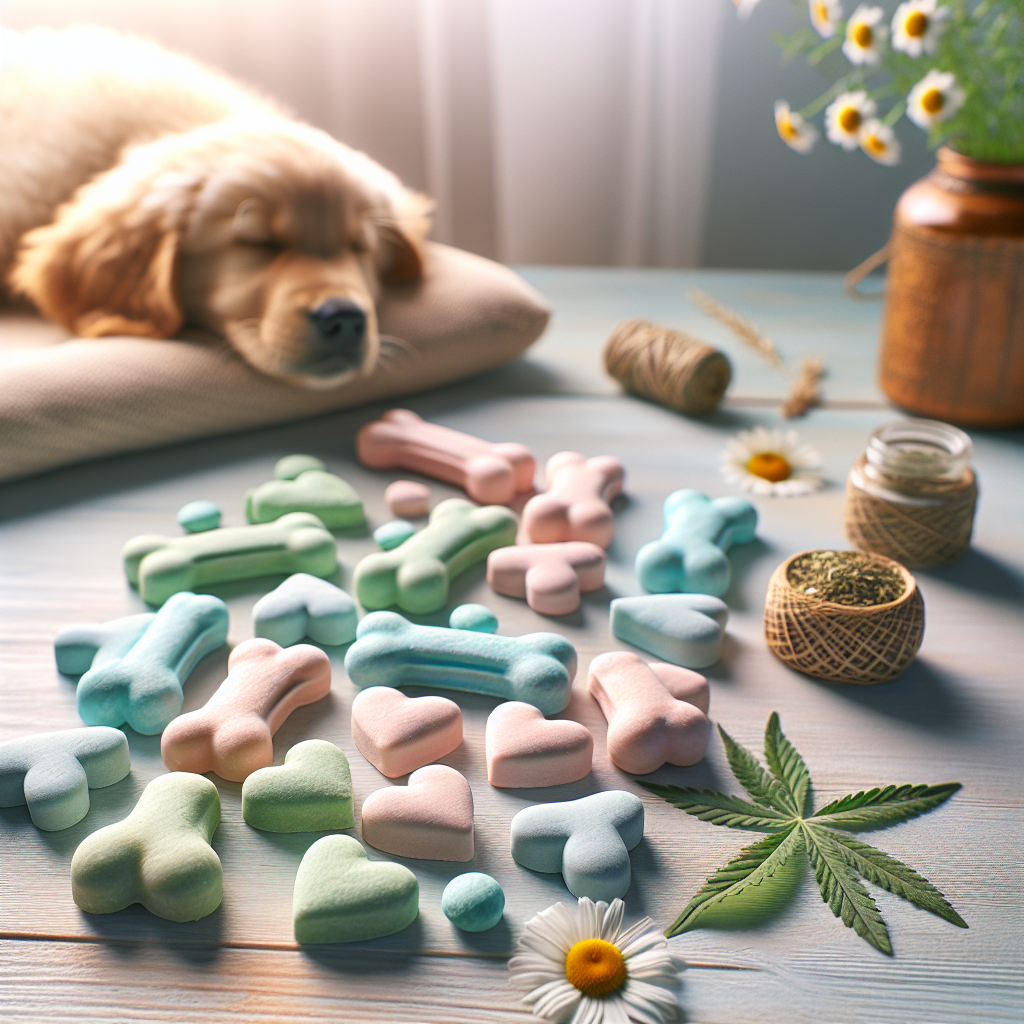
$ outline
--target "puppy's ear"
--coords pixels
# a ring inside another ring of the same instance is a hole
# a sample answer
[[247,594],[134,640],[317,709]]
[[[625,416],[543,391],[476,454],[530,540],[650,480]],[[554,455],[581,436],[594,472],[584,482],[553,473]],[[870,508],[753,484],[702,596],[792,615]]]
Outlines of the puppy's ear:
[[424,195],[404,190],[393,202],[391,214],[376,225],[381,242],[380,263],[381,281],[387,284],[406,282],[421,279],[424,273],[424,249],[427,236],[431,228],[431,218],[434,208],[434,202]]

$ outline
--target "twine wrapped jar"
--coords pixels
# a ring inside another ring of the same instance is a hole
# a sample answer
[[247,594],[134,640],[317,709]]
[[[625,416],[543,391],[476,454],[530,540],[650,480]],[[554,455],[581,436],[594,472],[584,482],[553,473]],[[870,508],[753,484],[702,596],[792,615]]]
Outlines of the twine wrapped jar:
[[924,630],[924,603],[913,575],[900,564],[882,556],[870,554],[863,556],[879,566],[895,571],[905,583],[900,597],[883,604],[869,605],[840,604],[797,591],[790,582],[789,571],[795,561],[813,552],[801,552],[788,559],[776,569],[769,583],[766,601],[764,623],[766,640],[773,653],[789,666],[810,676],[832,682],[874,684],[892,680],[900,675],[914,659],[922,643]]

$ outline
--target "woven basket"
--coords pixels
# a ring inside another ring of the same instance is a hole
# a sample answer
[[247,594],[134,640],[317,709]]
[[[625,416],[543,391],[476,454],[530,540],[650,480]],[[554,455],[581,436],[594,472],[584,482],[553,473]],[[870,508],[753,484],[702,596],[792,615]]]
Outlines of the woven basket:
[[922,643],[924,628],[924,603],[914,578],[902,565],[882,556],[873,556],[879,563],[897,571],[906,581],[906,589],[900,598],[882,605],[856,607],[820,600],[795,591],[789,583],[788,572],[792,562],[806,552],[801,552],[788,559],[777,568],[770,580],[766,599],[764,625],[768,647],[787,665],[810,676],[828,681],[861,684],[875,684],[897,678],[914,659]]

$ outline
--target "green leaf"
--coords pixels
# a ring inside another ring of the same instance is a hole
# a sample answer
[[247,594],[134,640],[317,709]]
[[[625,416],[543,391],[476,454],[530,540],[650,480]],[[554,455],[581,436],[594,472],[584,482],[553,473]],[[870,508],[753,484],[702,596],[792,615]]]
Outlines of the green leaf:
[[766,807],[773,807],[790,816],[799,816],[797,805],[788,789],[764,770],[753,754],[732,739],[720,724],[718,728],[724,744],[729,765],[737,779],[756,803]]
[[765,754],[768,765],[774,775],[785,787],[798,814],[803,817],[807,812],[809,799],[811,792],[811,777],[803,759],[782,732],[778,714],[774,711],[769,718],[765,733]]
[[718,792],[640,781],[641,785],[687,813],[716,825],[748,830],[775,832],[782,830],[793,824],[793,815],[783,814],[771,807],[757,806],[739,798]]
[[960,783],[946,783],[933,786],[905,784],[873,789],[846,796],[823,807],[809,819],[818,823],[852,831],[885,827],[920,815],[940,805],[961,788]]

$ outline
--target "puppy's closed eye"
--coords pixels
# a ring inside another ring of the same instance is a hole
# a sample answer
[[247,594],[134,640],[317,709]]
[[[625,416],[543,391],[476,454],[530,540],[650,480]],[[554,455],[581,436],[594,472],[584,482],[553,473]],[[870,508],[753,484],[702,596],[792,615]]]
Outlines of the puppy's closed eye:
[[271,214],[265,202],[257,198],[247,198],[239,204],[232,222],[232,237],[237,241],[263,245],[274,244],[271,222]]

